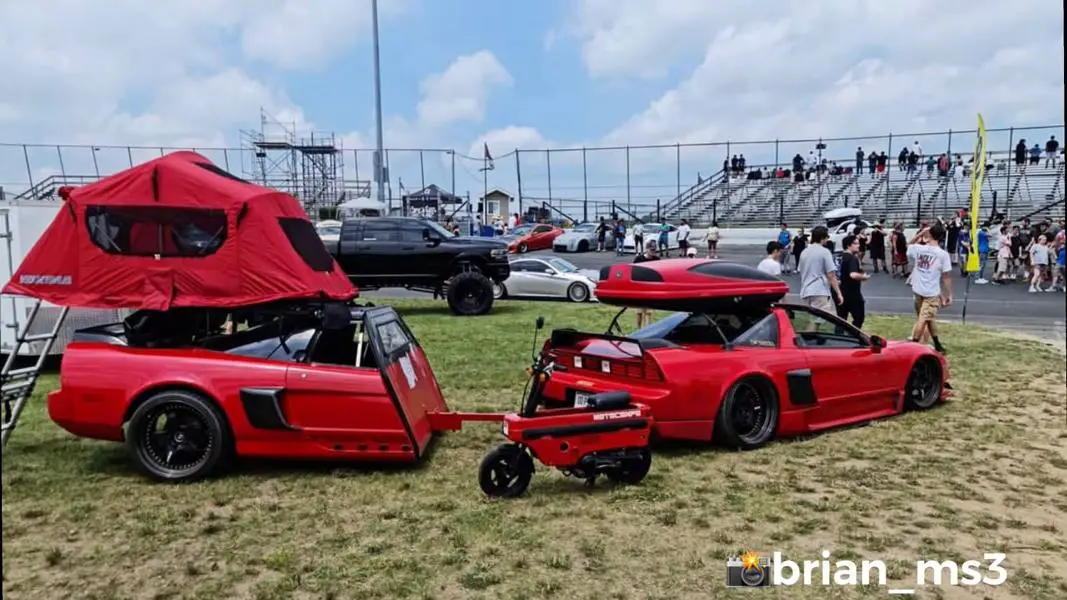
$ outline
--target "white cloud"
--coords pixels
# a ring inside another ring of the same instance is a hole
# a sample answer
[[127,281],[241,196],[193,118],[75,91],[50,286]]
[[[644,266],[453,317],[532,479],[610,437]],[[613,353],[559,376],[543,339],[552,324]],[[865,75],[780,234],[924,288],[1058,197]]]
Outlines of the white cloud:
[[[242,48],[247,56],[266,61],[276,66],[289,69],[304,69],[321,65],[333,54],[353,44],[358,37],[369,33],[372,19],[370,2],[346,0],[268,0],[248,21],[242,32]],[[379,5],[379,20],[404,13],[410,3],[406,0],[383,0]]]
[[427,126],[436,127],[460,121],[481,122],[484,118],[489,96],[495,87],[513,84],[513,78],[491,51],[482,50],[473,54],[458,57],[442,72],[427,77],[420,85],[421,99],[418,105],[419,120]]
[[489,131],[477,137],[470,145],[467,154],[473,157],[482,157],[484,150],[484,145],[488,145],[493,156],[503,155],[516,149],[530,149],[547,148],[553,146],[552,142],[546,140],[538,130],[532,127],[511,125],[506,127]]
[[605,136],[605,143],[626,145],[879,134],[891,131],[938,131],[973,128],[975,113],[982,112],[989,126],[1062,124],[1064,109],[1062,5],[1036,0],[1021,0],[1008,9],[994,0],[980,0],[948,13],[922,0],[902,0],[888,4],[875,0],[838,0],[809,3],[768,0],[756,11],[740,4],[685,0],[656,4],[626,0],[585,0],[575,8],[573,33],[582,41],[585,66],[593,76],[646,77],[661,75],[679,59],[700,51],[704,59],[688,76]]

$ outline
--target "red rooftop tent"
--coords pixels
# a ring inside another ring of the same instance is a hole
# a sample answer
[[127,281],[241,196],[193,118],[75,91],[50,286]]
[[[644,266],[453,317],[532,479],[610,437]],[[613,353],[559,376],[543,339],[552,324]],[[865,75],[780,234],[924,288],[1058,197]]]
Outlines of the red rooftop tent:
[[87,308],[120,308],[165,310],[175,307],[236,307],[283,300],[313,299],[348,300],[359,295],[322,242],[298,202],[289,195],[238,179],[195,152],[177,152],[142,164],[82,187],[59,190],[66,203],[1,292],[38,298],[57,305]]

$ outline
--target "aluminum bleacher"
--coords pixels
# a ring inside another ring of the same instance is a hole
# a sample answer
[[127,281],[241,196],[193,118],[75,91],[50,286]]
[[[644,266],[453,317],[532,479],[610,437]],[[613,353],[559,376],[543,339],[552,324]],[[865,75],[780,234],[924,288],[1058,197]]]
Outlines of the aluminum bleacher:
[[[947,216],[957,209],[971,206],[969,169],[955,170],[946,178],[921,167],[914,172],[900,171],[895,164],[884,173],[876,175],[849,173],[835,177],[827,175],[801,182],[786,178],[762,179],[726,178],[721,171],[713,177],[698,184],[664,207],[663,214],[667,220],[676,221],[685,218],[696,227],[708,226],[714,219],[722,227],[770,227],[783,221],[793,226],[809,227],[821,222],[821,215],[832,208],[857,207],[870,217],[911,224],[938,216]],[[1016,219],[1024,215],[1063,218],[1067,185],[1063,160],[1056,166],[1040,163],[1019,166],[1012,161],[1009,153],[994,154],[990,158],[982,190],[980,218],[988,218],[995,211]]]

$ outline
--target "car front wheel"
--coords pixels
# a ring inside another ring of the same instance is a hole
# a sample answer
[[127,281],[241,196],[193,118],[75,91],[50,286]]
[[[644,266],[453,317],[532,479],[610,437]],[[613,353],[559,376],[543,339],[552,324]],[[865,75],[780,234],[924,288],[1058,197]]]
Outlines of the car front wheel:
[[568,287],[567,296],[570,301],[579,303],[587,301],[590,295],[589,290],[586,286],[580,283],[573,283]]

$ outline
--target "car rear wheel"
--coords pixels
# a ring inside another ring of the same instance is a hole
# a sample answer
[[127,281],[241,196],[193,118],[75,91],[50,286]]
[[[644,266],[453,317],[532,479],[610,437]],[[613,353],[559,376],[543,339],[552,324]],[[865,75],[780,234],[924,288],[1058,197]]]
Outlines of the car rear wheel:
[[587,252],[589,249],[589,244],[586,240],[582,240],[578,243],[577,247],[577,251],[580,252]]
[[489,453],[482,461],[479,470],[479,484],[483,492],[490,497],[499,498],[514,498],[522,495],[526,490],[532,478],[534,467],[533,461],[529,454],[516,444],[507,443],[500,446]]
[[528,246],[525,242],[518,244],[518,252],[521,253],[526,253],[528,250]]
[[453,276],[449,284],[446,294],[449,307],[456,316],[473,316],[484,315],[490,311],[494,300],[493,282],[479,271],[464,271]]
[[507,295],[507,291],[505,285],[502,283],[493,282],[493,295],[494,299],[504,299]]
[[167,482],[191,482],[208,477],[228,462],[232,443],[230,430],[218,408],[200,395],[186,390],[170,390],[154,394],[138,407],[131,417],[126,437],[127,447],[138,469],[152,480]]
[[905,409],[910,410],[925,410],[931,408],[941,399],[941,374],[940,369],[935,360],[930,358],[920,358],[911,369],[905,391]]
[[567,296],[570,301],[579,303],[587,301],[590,295],[588,287],[580,283],[572,283],[567,290]]
[[720,442],[729,447],[747,450],[758,448],[773,439],[777,427],[779,408],[777,396],[770,383],[762,379],[748,378],[735,383],[728,391],[721,404],[715,423],[715,433]]

